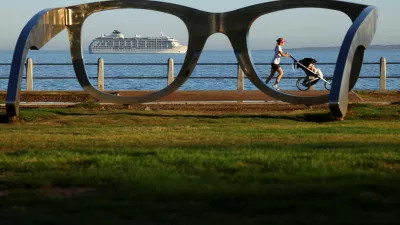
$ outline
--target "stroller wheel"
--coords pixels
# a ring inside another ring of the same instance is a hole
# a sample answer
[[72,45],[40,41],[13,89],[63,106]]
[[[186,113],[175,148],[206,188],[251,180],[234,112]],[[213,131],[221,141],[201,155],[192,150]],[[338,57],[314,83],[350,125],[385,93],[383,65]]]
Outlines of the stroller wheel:
[[325,82],[324,85],[325,89],[330,91],[331,90],[332,78],[328,78],[325,80],[329,82]]
[[308,79],[306,78],[299,78],[296,83],[297,88],[301,91],[307,91],[310,87],[310,83]]

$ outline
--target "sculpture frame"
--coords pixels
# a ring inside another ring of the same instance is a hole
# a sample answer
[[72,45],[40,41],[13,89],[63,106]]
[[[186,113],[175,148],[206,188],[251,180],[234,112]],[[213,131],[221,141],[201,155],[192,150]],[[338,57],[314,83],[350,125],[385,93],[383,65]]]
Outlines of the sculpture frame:
[[[143,0],[121,0],[119,1],[104,1],[59,8],[42,10],[31,19],[22,30],[15,49],[10,72],[6,101],[6,110],[9,117],[19,116],[19,103],[24,64],[28,50],[38,50],[63,30],[68,29],[71,57],[76,76],[84,91],[102,102],[122,104],[134,104],[154,101],[172,93],[185,83],[192,73],[199,59],[208,38],[215,33],[222,33],[226,35],[231,43],[240,66],[248,78],[258,89],[276,99],[293,104],[302,104],[311,105],[328,103],[333,116],[343,118],[347,112],[349,91],[353,88],[357,81],[362,66],[364,51],[371,42],[376,31],[378,14],[377,7],[334,0],[281,0],[257,4],[228,12],[220,13],[211,13],[180,5],[163,2]],[[181,69],[174,81],[164,89],[146,95],[133,97],[112,95],[98,90],[90,83],[86,72],[81,43],[82,25],[91,14],[109,10],[130,8],[151,10],[171,14],[182,20],[186,26],[189,36],[187,53]],[[312,97],[294,96],[268,87],[259,77],[256,70],[247,44],[249,31],[252,24],[257,18],[270,13],[294,8],[321,8],[339,11],[349,16],[353,23],[347,33],[341,46],[334,73],[330,94]]]

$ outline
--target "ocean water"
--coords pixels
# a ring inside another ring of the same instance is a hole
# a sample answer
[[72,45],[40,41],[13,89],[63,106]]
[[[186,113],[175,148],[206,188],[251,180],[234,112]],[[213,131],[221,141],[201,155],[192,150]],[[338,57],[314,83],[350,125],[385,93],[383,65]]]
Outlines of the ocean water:
[[[97,63],[99,56],[105,60],[105,90],[159,90],[167,86],[167,79],[112,79],[112,77],[167,77],[167,64],[168,58],[173,58],[176,64],[183,63],[185,54],[104,54],[100,55],[84,53],[85,63],[90,64]],[[57,77],[62,79],[34,79],[34,90],[82,90],[75,77],[69,51],[30,51],[29,57],[33,59],[34,64],[65,63],[70,65],[34,65],[34,77]],[[229,79],[207,79],[203,77],[237,77],[237,65],[197,65],[192,75],[179,90],[237,90],[237,80],[233,78]],[[299,59],[306,57],[311,57],[318,60],[317,65],[327,77],[332,76],[334,69],[334,65],[322,65],[318,63],[335,63],[340,49],[333,48],[323,48],[321,49],[299,49],[289,50],[292,55]],[[367,49],[364,58],[364,62],[379,63],[381,57],[385,57],[388,62],[394,62],[399,64],[387,64],[387,76],[400,76],[400,53],[400,49]],[[237,63],[233,51],[203,51],[199,63]],[[256,65],[262,63],[269,64],[273,53],[272,49],[267,51],[253,51],[252,56],[259,76],[264,79],[269,73],[270,65]],[[284,65],[285,76],[280,83],[281,88],[287,90],[296,90],[296,79],[288,79],[286,78],[304,76],[304,72],[299,69],[293,70],[292,65]],[[379,79],[374,78],[359,79],[355,88],[359,90],[379,90]],[[0,65],[0,90],[6,90],[7,88],[10,65]],[[379,75],[380,68],[379,64],[370,65],[364,64],[360,76],[370,77]],[[97,65],[87,65],[86,68],[92,84],[97,87]],[[400,90],[400,78],[387,78],[387,90]],[[0,63],[4,64],[11,63],[13,52],[0,52]],[[114,63],[161,63],[165,65],[156,66],[107,65]],[[245,83],[245,90],[254,90],[258,89],[246,78]],[[316,89],[323,89],[323,82],[321,81],[316,84]],[[179,73],[181,66],[175,65],[175,75]],[[283,58],[282,63],[292,63],[291,59]],[[24,80],[22,86],[25,90],[26,84]]]

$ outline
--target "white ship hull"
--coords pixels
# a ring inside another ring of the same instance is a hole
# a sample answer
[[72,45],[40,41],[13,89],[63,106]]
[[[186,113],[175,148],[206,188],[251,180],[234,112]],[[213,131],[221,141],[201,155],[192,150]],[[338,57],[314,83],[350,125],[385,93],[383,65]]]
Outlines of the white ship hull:
[[187,52],[187,46],[179,46],[181,47],[176,47],[169,49],[136,49],[132,48],[130,49],[104,49],[98,48],[96,49],[89,47],[89,53],[92,54],[183,54]]

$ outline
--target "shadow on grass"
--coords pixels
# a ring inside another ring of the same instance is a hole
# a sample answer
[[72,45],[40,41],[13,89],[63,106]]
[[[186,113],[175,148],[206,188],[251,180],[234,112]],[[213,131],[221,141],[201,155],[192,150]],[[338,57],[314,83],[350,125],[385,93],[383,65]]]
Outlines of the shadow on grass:
[[125,115],[132,116],[155,117],[160,117],[173,118],[178,117],[189,118],[194,118],[217,119],[231,118],[250,119],[273,119],[288,120],[302,122],[316,122],[320,123],[325,122],[330,122],[337,121],[337,119],[333,117],[330,112],[318,113],[307,113],[295,115],[275,115],[271,114],[251,115],[240,114],[238,115],[229,114],[225,115],[206,115],[194,114],[190,115],[184,114],[168,115],[160,113],[154,113],[148,114],[150,113],[130,112],[124,112],[122,113],[118,112],[113,113],[113,115]]
[[[191,112],[179,114],[156,112],[146,112],[130,111],[120,110],[110,111],[106,110],[98,111],[99,104],[86,103],[81,107],[79,106],[71,108],[51,109],[26,109],[21,114],[20,120],[23,122],[32,122],[39,119],[44,119],[53,117],[57,115],[62,116],[97,116],[101,115],[110,116],[116,115],[139,116],[143,117],[188,118],[222,119],[226,118],[257,119],[267,119],[288,120],[300,122],[325,123],[337,121],[330,111],[316,112],[308,112],[293,114],[284,113],[282,114],[278,114],[269,111],[264,114],[230,114],[214,115],[200,114],[195,112]],[[399,108],[400,102],[395,102],[387,106],[376,106],[368,104],[350,104],[348,114],[345,119],[354,120],[360,119],[381,120],[390,120],[399,119]],[[9,119],[5,113],[1,113],[0,116],[0,123],[9,123]]]
[[395,102],[388,105],[375,105],[358,103],[349,105],[349,112],[347,118],[351,120],[399,120],[400,118],[400,107],[399,109],[400,104]]
[[57,110],[31,109],[24,109],[20,116],[13,119],[9,118],[7,114],[5,113],[0,113],[0,124],[7,124],[25,122],[33,122],[39,120],[54,118],[56,116],[54,115],[67,116],[92,116],[99,115],[96,113],[91,113],[85,112],[87,113],[73,112],[68,112],[61,110]]
[[[288,120],[302,122],[315,122],[320,123],[337,121],[330,112],[325,112],[307,113],[292,115],[280,115],[268,114],[252,115],[242,114],[234,115],[236,114],[216,115],[208,115],[191,113],[185,114],[174,114],[152,113],[130,112],[120,112],[114,111],[112,112],[106,112],[104,115],[119,115],[134,116],[149,117],[182,118],[192,118],[215,119],[233,118],[248,119],[273,119]],[[31,122],[40,119],[44,119],[54,117],[54,115],[67,116],[90,116],[103,115],[92,111],[87,111],[81,112],[71,111],[64,109],[43,109],[39,110],[26,110],[21,113],[20,120],[27,122]],[[9,123],[9,117],[5,114],[0,114],[0,123]]]
[[[192,118],[215,119],[233,118],[248,119],[271,119],[288,120],[300,122],[314,122],[318,123],[333,122],[338,120],[329,112],[315,113],[306,113],[294,115],[275,115],[271,114],[251,115],[247,115],[243,114],[239,115],[234,115],[230,114],[224,115],[218,115],[182,114],[169,115],[160,113],[152,113],[130,112],[111,112],[104,115],[117,115],[138,116],[147,117],[184,118]],[[95,116],[100,114],[93,112],[85,112],[83,113],[67,111],[59,110],[51,110],[49,111],[41,110],[42,113],[30,113],[26,111],[21,115],[20,120],[27,122],[32,122],[38,119],[43,119],[50,118],[52,113],[53,115],[67,116]],[[0,123],[4,124],[9,123],[9,117],[5,114],[0,114]]]
[[9,123],[9,117],[4,113],[0,113],[0,124],[5,124]]
[[[218,179],[209,179],[214,175],[204,176],[198,176],[190,179],[183,176],[178,179],[167,175],[161,179],[157,176],[135,177],[131,179],[123,179],[113,178],[109,181],[114,183],[98,187],[89,193],[75,196],[61,195],[66,192],[72,192],[73,188],[53,186],[37,190],[30,188],[22,194],[14,193],[2,197],[2,210],[0,216],[4,225],[15,224],[134,224],[176,224],[180,225],[189,224],[230,224],[234,225],[245,224],[349,224],[397,224],[400,203],[399,199],[400,191],[399,179],[393,175],[384,177],[376,174],[364,174],[355,172],[325,174],[324,176],[311,174],[283,175],[277,178],[272,175],[247,176],[254,178],[250,181],[246,181],[247,177],[243,177],[241,182],[236,183],[222,176]],[[74,178],[66,176],[58,178],[68,180]],[[269,178],[273,178],[273,182],[269,182]]]
[[[127,151],[121,150],[123,151],[109,150],[100,149],[98,150],[94,150],[90,151],[86,150],[73,150],[72,152],[87,156],[100,155],[115,156],[119,156],[136,157],[140,157],[157,156],[158,154],[155,150],[153,151]],[[4,154],[12,156],[15,154],[17,156],[21,156],[25,154],[33,154],[30,152],[24,152],[22,155],[18,152],[9,152]]]
[[[300,122],[325,123],[338,121],[338,118],[334,117],[331,112],[327,111],[319,112],[307,112],[295,114],[288,114],[286,113],[278,115],[271,111],[264,114],[255,115],[247,114],[231,114],[229,113],[221,115],[208,115],[192,113],[182,114],[167,114],[150,112],[152,113],[132,112],[112,112],[111,115],[127,115],[132,116],[155,117],[165,117],[172,118],[176,117],[193,118],[219,119],[226,118],[242,118],[265,119],[275,119],[288,120]],[[393,102],[390,106],[385,106],[366,104],[359,103],[353,104],[349,104],[348,114],[345,119],[356,120],[354,119],[388,120],[399,119],[399,108],[400,102]],[[71,115],[71,114],[59,112],[60,115]]]
[[67,107],[69,108],[86,109],[99,109],[104,107],[98,103],[97,103],[93,101],[86,101],[88,102],[79,103],[72,106]]
[[[146,144],[136,147],[127,147],[117,145],[112,147],[108,146],[98,146],[88,149],[81,149],[53,150],[49,151],[32,149],[27,150],[3,151],[2,154],[12,157],[24,157],[44,155],[47,157],[52,156],[57,157],[61,155],[68,158],[74,155],[89,156],[93,156],[104,155],[112,157],[118,156],[137,157],[157,157],[154,159],[170,154],[179,155],[180,153],[197,154],[201,154],[207,152],[219,152],[214,156],[228,154],[231,152],[242,152],[244,155],[256,152],[280,155],[280,151],[285,152],[292,152],[299,155],[306,153],[320,151],[325,153],[352,154],[363,153],[373,151],[377,154],[384,152],[391,151],[396,153],[400,152],[399,145],[396,141],[384,143],[377,142],[373,143],[344,141],[340,142],[332,141],[328,141],[308,143],[288,144],[284,145],[280,142],[266,142],[254,142],[250,145],[247,143],[235,143],[235,145],[223,142],[219,143],[194,143],[189,145],[177,143],[171,144],[165,144],[161,147],[159,142],[152,144]],[[305,130],[309,134],[317,134],[318,131]],[[305,154],[305,157],[312,158],[312,155]],[[334,129],[331,133],[337,133]],[[296,156],[297,160],[300,157],[300,156]]]
[[53,113],[57,115],[66,116],[93,116],[98,115],[100,114],[94,113],[81,113],[73,112],[57,111],[50,111]]

